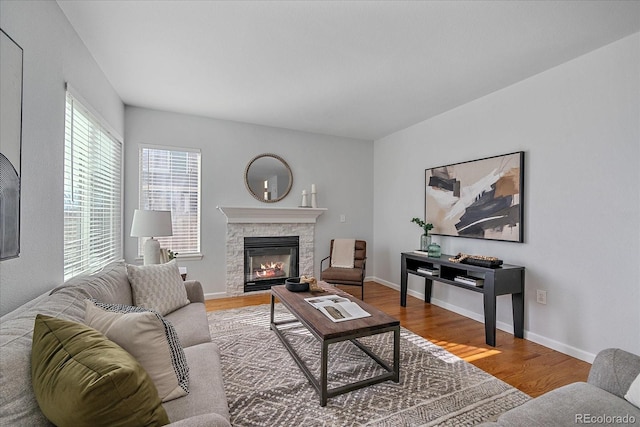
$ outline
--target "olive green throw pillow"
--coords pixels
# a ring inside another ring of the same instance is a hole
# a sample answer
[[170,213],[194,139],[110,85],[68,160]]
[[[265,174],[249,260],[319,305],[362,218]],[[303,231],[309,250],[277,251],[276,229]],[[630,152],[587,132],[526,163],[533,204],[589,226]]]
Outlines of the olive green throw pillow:
[[158,426],[168,424],[169,420],[152,381],[134,357],[96,330],[82,324],[39,314],[35,320],[32,349],[32,384],[39,405],[45,416],[58,427],[71,426]]

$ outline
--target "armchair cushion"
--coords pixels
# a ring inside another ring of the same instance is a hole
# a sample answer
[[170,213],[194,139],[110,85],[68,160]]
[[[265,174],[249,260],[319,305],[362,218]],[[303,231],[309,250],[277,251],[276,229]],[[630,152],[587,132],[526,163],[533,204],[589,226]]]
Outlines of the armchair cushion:
[[353,282],[354,285],[360,285],[362,282],[362,268],[353,268],[349,269],[338,267],[329,267],[323,271],[321,279],[325,281],[330,283],[338,281],[342,284],[350,284],[348,282]]
[[[321,280],[332,284],[336,284],[358,286],[362,288],[361,298],[364,300],[364,281],[366,261],[366,241],[362,240],[355,240],[353,248],[353,268],[349,268],[335,267],[332,258],[334,254],[335,243],[342,239],[331,240],[330,249],[330,255],[321,261]],[[324,263],[329,260],[328,266],[325,270]]]

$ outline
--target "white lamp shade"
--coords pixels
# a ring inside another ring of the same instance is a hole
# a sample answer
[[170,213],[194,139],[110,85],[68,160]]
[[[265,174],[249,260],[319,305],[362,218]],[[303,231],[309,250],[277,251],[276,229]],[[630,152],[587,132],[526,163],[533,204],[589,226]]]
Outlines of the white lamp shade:
[[151,237],[172,236],[172,228],[171,211],[142,210],[136,209],[134,212],[130,236],[135,237]]

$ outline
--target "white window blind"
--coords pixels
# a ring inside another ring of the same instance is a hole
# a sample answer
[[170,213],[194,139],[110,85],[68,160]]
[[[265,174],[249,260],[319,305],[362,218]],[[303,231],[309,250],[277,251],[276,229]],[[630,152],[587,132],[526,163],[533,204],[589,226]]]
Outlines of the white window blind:
[[[191,149],[173,149],[145,146],[141,146],[139,154],[140,209],[149,210],[170,210],[172,214],[172,221],[173,235],[169,237],[156,237],[162,248],[169,249],[181,255],[200,254],[200,180],[201,154],[199,150]],[[139,254],[143,254],[143,245],[146,238],[139,238]]]
[[64,193],[64,276],[65,280],[79,274],[95,272],[108,263],[122,258],[122,144],[110,135],[97,119],[67,91],[66,102],[65,130]]

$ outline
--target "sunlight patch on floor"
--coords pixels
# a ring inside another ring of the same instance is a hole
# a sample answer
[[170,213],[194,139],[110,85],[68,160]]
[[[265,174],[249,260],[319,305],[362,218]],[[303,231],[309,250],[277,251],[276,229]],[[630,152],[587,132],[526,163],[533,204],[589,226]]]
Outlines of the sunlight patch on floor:
[[484,358],[493,356],[501,353],[502,352],[494,348],[485,348],[450,342],[444,341],[432,341],[437,345],[454,354],[467,362],[472,362]]

